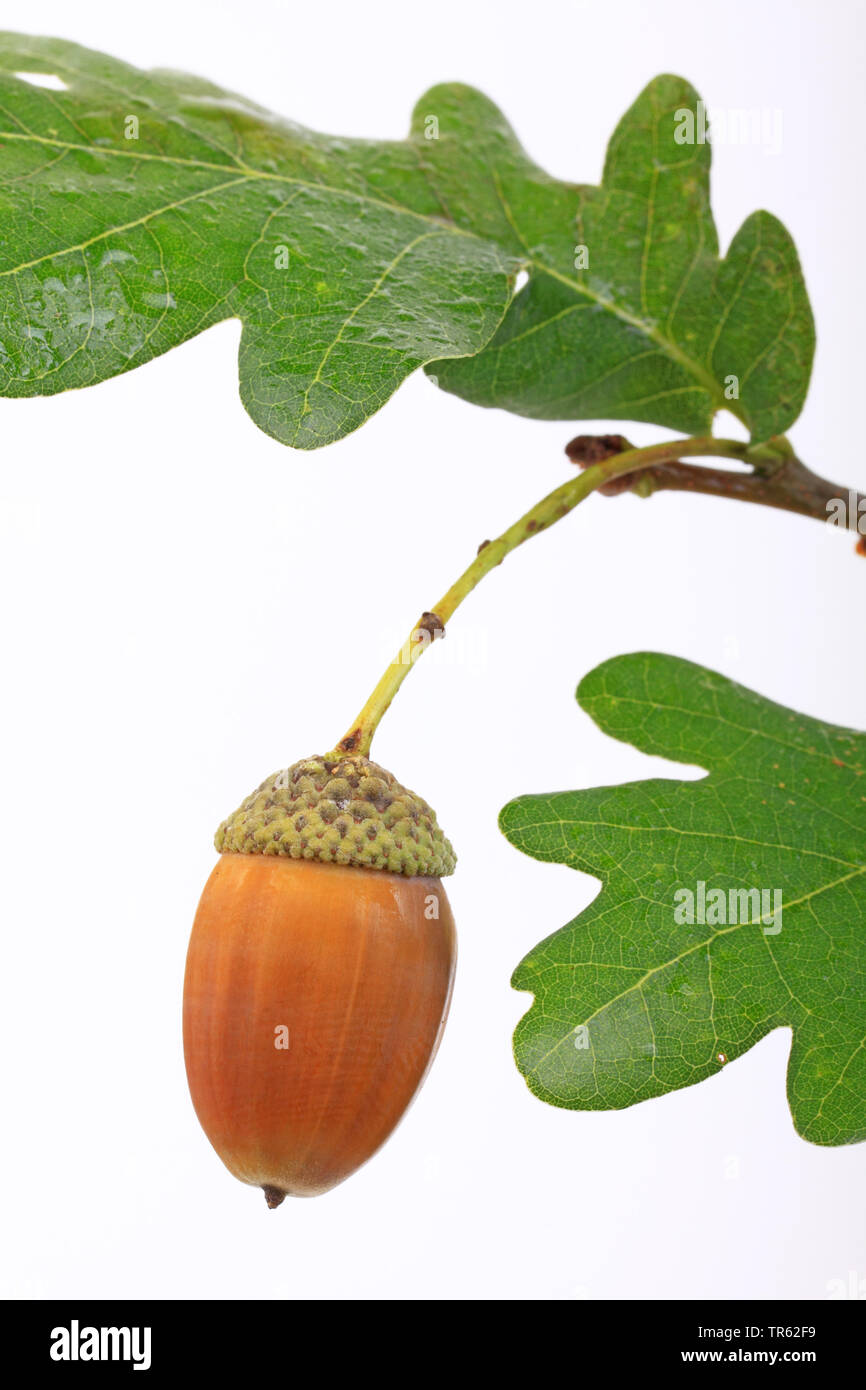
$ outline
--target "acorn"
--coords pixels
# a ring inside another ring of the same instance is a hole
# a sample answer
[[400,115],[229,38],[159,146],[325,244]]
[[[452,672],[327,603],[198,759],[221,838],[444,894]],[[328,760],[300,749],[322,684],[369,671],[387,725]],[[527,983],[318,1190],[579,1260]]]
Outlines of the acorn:
[[270,1208],[288,1196],[322,1195],[357,1170],[388,1138],[414,1099],[435,1056],[448,1012],[456,960],[456,929],[441,879],[454,871],[455,855],[428,804],[367,757],[337,753],[304,760],[266,780],[219,828],[214,841],[220,855],[198,905],[187,956],[183,1015],[184,1049],[190,1091],[199,1122],[226,1167],[241,1181],[262,1188]]

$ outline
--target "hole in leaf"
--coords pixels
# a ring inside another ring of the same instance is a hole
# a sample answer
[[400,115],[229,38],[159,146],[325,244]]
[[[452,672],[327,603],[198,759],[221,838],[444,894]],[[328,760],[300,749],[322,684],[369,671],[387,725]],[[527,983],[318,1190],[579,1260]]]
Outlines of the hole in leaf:
[[68,85],[55,75],[49,74],[25,72],[16,72],[13,76],[32,85],[55,90],[68,90]]
[[518,272],[515,281],[514,292],[515,296],[528,282],[529,278],[529,274],[527,270],[523,269]]

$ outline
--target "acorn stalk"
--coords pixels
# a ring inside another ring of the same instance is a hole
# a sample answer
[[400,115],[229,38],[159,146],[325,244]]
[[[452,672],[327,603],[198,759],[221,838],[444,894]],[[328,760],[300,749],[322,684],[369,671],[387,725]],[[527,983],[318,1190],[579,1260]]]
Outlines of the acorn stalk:
[[472,562],[436,606],[419,620],[337,748],[328,755],[307,759],[263,782],[216,832],[219,860],[202,894],[189,945],[184,994],[184,1047],[191,1095],[202,1126],[226,1166],[242,1181],[262,1187],[269,1208],[278,1206],[287,1194],[314,1195],[327,1191],[362,1165],[391,1134],[420,1087],[437,1049],[451,998],[456,955],[455,925],[441,879],[454,871],[455,856],[429,805],[368,758],[373,735],[409,670],[481,579],[522,543],[549,528],[601,485],[672,455],[741,452],[745,446],[707,438],[626,451],[602,460],[550,493],[495,540],[483,542]]

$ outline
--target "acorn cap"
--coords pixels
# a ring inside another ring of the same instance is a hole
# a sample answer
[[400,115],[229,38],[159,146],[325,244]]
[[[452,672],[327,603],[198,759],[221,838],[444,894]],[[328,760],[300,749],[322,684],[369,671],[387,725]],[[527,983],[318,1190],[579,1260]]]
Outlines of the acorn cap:
[[214,840],[218,852],[275,855],[389,871],[409,876],[445,876],[453,873],[457,857],[438,824],[434,812],[424,800],[401,785],[393,775],[365,757],[334,754],[307,758],[266,779],[218,829]]

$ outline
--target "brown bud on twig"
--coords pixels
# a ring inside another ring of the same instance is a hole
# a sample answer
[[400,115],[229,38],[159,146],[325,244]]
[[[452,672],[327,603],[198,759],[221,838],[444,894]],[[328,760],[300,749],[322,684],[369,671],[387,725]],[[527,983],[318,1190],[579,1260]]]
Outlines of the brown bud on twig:
[[445,636],[445,625],[436,613],[428,612],[424,612],[421,617],[414,631],[415,640],[419,640],[417,634],[422,631],[427,632],[432,639]]
[[630,442],[620,435],[579,435],[571,440],[565,447],[565,452],[571,461],[585,467],[601,462],[614,455],[633,448]]
[[[580,435],[572,439],[565,447],[565,452],[570,461],[585,469],[634,447],[624,436],[611,434],[595,436],[591,435]],[[617,495],[627,490],[633,485],[636,474],[632,473],[623,475],[599,487],[598,491],[607,496]]]

